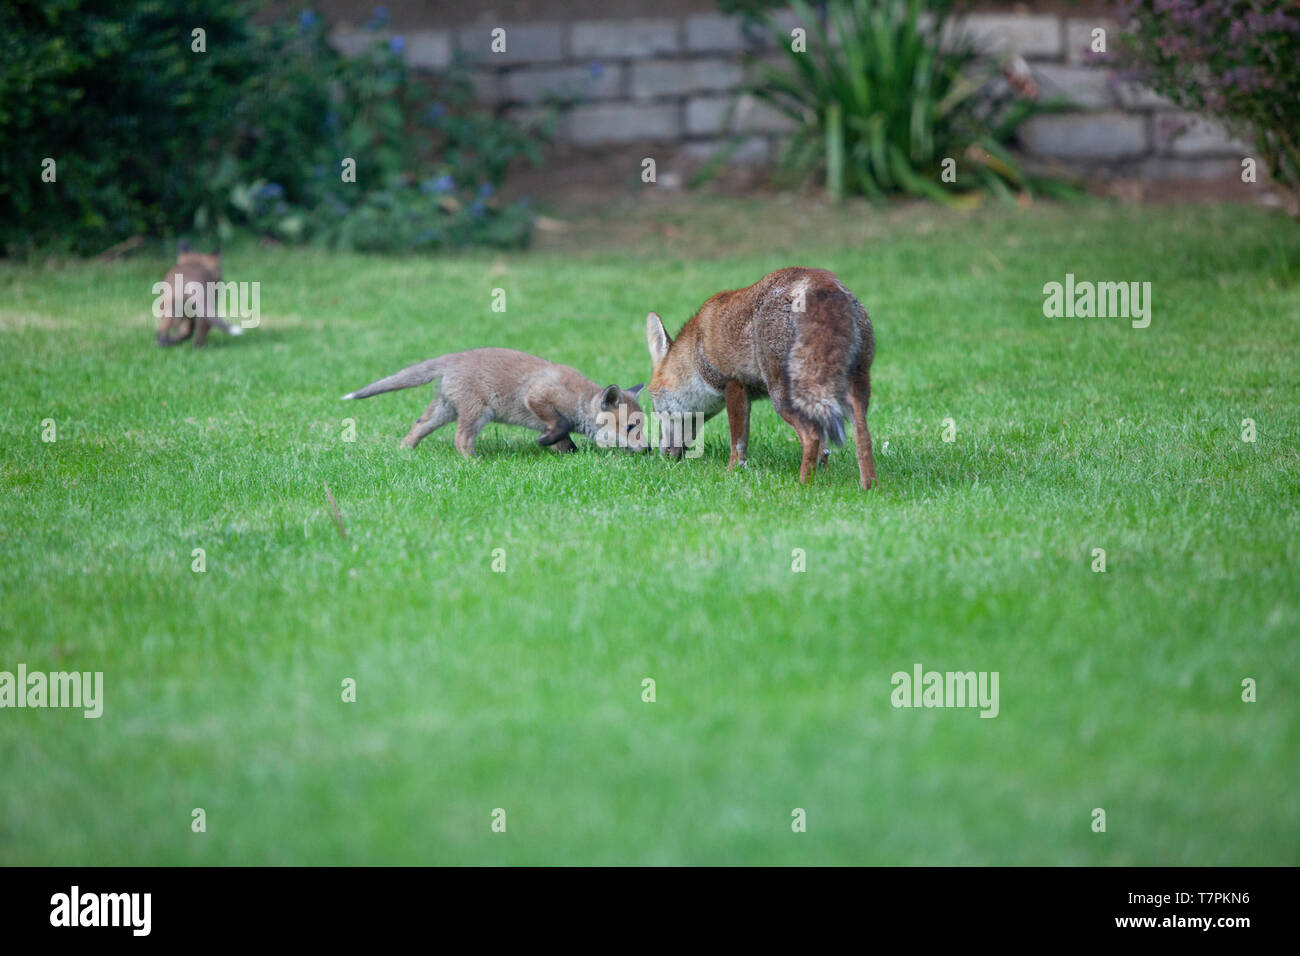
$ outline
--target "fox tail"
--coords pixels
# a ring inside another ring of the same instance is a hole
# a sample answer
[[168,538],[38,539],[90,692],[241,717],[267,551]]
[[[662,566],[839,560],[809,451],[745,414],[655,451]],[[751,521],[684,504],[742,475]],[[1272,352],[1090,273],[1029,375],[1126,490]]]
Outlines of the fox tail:
[[824,392],[820,394],[796,394],[792,399],[792,403],[801,415],[819,428],[831,444],[838,445],[843,444],[845,437],[845,423],[846,413],[840,401],[830,392]]
[[381,393],[429,384],[442,376],[442,358],[434,358],[408,367],[394,374],[376,381],[360,389],[341,396],[343,400],[367,398]]
[[802,335],[797,336],[787,367],[790,378],[790,401],[796,411],[810,424],[819,429],[830,443],[838,445],[844,443],[846,413],[842,400],[848,390],[848,371],[843,353],[855,351],[856,338],[851,328],[835,328],[840,316],[817,316],[828,329],[823,329],[820,337],[807,334],[808,329],[801,329]]

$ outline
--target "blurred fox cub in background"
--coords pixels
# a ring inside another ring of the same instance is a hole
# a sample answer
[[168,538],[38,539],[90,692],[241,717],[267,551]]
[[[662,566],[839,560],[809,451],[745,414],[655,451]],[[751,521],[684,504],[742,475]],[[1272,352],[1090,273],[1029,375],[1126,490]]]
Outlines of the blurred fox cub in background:
[[450,354],[421,362],[346,395],[344,399],[366,398],[383,392],[419,386],[440,380],[437,395],[401,443],[412,448],[430,433],[455,419],[458,423],[453,445],[463,456],[472,456],[479,431],[493,420],[542,432],[537,442],[565,453],[577,450],[570,433],[582,433],[602,447],[622,447],[632,451],[647,451],[643,416],[635,398],[642,384],[626,391],[613,384],[602,388],[570,367],[558,365],[531,354],[503,348],[481,348]]
[[662,449],[679,457],[688,438],[672,424],[697,413],[709,418],[726,407],[731,441],[730,468],[746,463],[751,399],[770,396],[777,413],[795,429],[802,443],[801,482],[808,482],[817,463],[825,464],[830,445],[843,442],[846,398],[853,417],[861,487],[868,490],[876,480],[871,440],[866,421],[870,391],[870,371],[875,349],[872,325],[865,309],[832,272],[826,270],[792,267],[775,271],[747,288],[719,293],[709,298],[673,341],[656,312],[647,315],[647,337],[653,368],[649,387],[660,424]]
[[[240,335],[244,331],[240,325],[230,326],[217,313],[215,308],[208,309],[209,297],[205,294],[200,300],[196,297],[194,310],[188,307],[186,289],[196,282],[206,291],[211,283],[221,282],[221,253],[196,253],[186,241],[179,244],[177,261],[164,278],[162,283],[169,287],[158,299],[162,322],[157,335],[157,344],[164,347],[177,345],[193,336],[195,348],[204,347],[210,327],[214,325],[231,335]],[[182,314],[177,315],[176,301],[182,302]],[[180,328],[180,335],[172,336],[172,329]],[[172,291],[178,283],[182,286],[178,292]]]

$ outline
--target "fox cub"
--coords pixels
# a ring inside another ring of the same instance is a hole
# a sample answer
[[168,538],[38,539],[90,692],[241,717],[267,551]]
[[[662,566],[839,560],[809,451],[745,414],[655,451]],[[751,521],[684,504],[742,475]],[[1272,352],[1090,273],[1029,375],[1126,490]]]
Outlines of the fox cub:
[[[179,243],[177,262],[164,277],[163,282],[173,289],[179,282],[182,287],[176,295],[169,291],[160,297],[162,323],[157,334],[157,344],[162,347],[178,345],[193,336],[195,348],[204,347],[211,326],[215,326],[232,335],[240,335],[244,331],[240,325],[229,326],[212,308],[213,315],[206,314],[208,298],[206,294],[194,315],[185,314],[175,315],[176,297],[183,304],[187,301],[186,288],[193,283],[200,283],[205,291],[209,288],[209,283],[221,282],[221,253],[200,253],[193,250],[187,242]],[[172,336],[172,329],[180,329],[180,334]]]
[[[775,271],[747,288],[719,293],[708,299],[673,340],[654,311],[647,315],[647,338],[653,369],[649,386],[657,417],[670,422],[698,414],[706,419],[726,408],[731,440],[730,469],[746,462],[751,400],[769,396],[778,414],[794,428],[802,443],[801,482],[809,482],[814,467],[825,462],[830,445],[843,442],[846,399],[853,417],[861,488],[870,489],[876,476],[866,419],[875,346],[871,320],[855,296],[830,271],[795,267]],[[680,428],[661,425],[661,447],[671,455],[681,456],[686,439]]]
[[481,348],[446,355],[418,363],[346,395],[342,399],[365,398],[385,392],[441,381],[435,398],[401,442],[412,448],[430,433],[456,419],[455,449],[465,456],[473,456],[477,434],[492,420],[541,432],[538,443],[566,453],[577,450],[570,433],[582,433],[604,447],[620,446],[632,451],[649,450],[644,434],[644,418],[635,398],[643,384],[626,391],[613,384],[602,388],[569,367],[558,365],[531,354],[504,348]]

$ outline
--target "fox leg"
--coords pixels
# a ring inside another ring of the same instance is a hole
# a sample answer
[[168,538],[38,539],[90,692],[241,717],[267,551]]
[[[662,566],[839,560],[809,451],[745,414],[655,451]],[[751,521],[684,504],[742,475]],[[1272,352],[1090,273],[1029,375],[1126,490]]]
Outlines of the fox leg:
[[[177,345],[185,341],[194,334],[194,323],[192,319],[183,318],[179,321],[170,315],[165,315],[160,329],[157,335],[157,344],[162,347],[167,347]],[[183,328],[183,334],[174,338],[170,335],[171,330],[177,327]]]
[[201,348],[205,346],[210,324],[208,320],[195,317],[194,321],[196,328],[193,344],[195,348]]
[[807,484],[811,479],[813,470],[820,455],[823,443],[821,431],[797,412],[789,401],[787,391],[783,384],[769,390],[773,404],[779,415],[794,428],[800,439],[802,447],[802,455],[800,471],[800,483]]
[[823,443],[820,433],[814,428],[809,426],[804,422],[787,418],[798,434],[802,445],[802,454],[799,478],[801,484],[807,484],[812,478],[814,468],[820,455]]
[[525,407],[547,428],[537,439],[539,445],[543,447],[552,446],[557,452],[564,453],[576,451],[576,446],[569,436],[572,427],[571,423],[535,393],[524,398]]
[[414,424],[402,442],[404,446],[414,448],[422,439],[435,430],[447,424],[458,416],[455,407],[440,394],[434,400],[428,407],[424,413]]
[[461,412],[458,419],[458,426],[454,441],[455,448],[460,454],[466,457],[473,457],[477,435],[492,418],[492,413],[491,409],[479,406]]
[[538,437],[538,444],[544,447],[548,446],[553,447],[559,453],[576,452],[576,446],[570,436],[570,426],[566,420],[561,419],[551,426],[548,431]]
[[570,429],[567,421],[560,419],[553,422],[546,422],[550,426],[537,440],[540,446],[552,446],[556,445],[568,437]]
[[728,469],[731,470],[738,466],[744,466],[747,460],[747,452],[751,404],[747,390],[740,383],[732,381],[727,383],[724,391],[730,432],[731,451]]
[[854,417],[856,451],[860,473],[860,485],[865,490],[870,490],[876,479],[871,438],[866,421],[870,392],[870,372],[867,368],[859,370],[850,383],[849,397]]
[[806,483],[811,480],[814,470],[822,459],[823,453],[826,448],[826,443],[821,434],[814,430],[811,434],[811,439],[806,436],[800,436],[803,444],[803,459],[801,463],[801,482]]

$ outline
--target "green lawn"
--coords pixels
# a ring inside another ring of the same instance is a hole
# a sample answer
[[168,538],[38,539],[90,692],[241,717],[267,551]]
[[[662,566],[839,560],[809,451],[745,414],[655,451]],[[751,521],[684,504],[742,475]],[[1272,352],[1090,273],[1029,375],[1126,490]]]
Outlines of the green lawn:
[[[716,201],[629,245],[400,260],[238,246],[226,254],[226,278],[261,282],[262,327],[235,340],[215,332],[207,351],[153,346],[150,288],[169,265],[160,255],[113,264],[0,265],[0,669],[103,671],[106,703],[98,721],[69,710],[0,710],[0,863],[1300,864],[1299,576],[1300,229],[1282,217],[1233,206],[1128,210],[1101,205],[951,215],[913,207],[878,215],[858,207],[808,226],[808,213],[754,201]],[[444,428],[411,453],[397,444],[429,399],[427,388],[343,404],[338,396],[422,358],[477,345],[517,346],[628,386],[648,376],[643,317],[653,307],[675,330],[707,296],[791,263],[834,269],[871,312],[878,336],[871,417],[880,486],[861,493],[850,446],[808,487],[799,486],[796,436],[766,404],[756,406],[748,470],[728,475],[725,415],[706,427],[702,458],[680,462],[594,450],[563,458],[537,448],[532,432],[489,425],[474,461],[459,459]],[[1044,318],[1042,286],[1066,276],[1153,283],[1153,321]],[[925,669],[1000,673],[1000,715],[891,707],[891,674]],[[328,481],[349,534],[339,537],[325,500]],[[508,312],[491,311],[492,288],[506,289]],[[192,549],[206,549],[207,573],[191,572]],[[1258,702],[1242,702],[1242,679],[1257,680]],[[491,832],[493,808],[507,810],[507,832]],[[206,810],[207,832],[190,832],[195,807]],[[341,701],[343,679],[357,680],[357,702]],[[791,832],[793,809],[807,811],[807,832]],[[1093,573],[1093,548],[1106,549],[1107,572]],[[642,702],[642,679],[656,680],[657,701]],[[806,552],[807,573],[791,572],[794,548]],[[43,419],[56,421],[57,442],[41,441]],[[1096,807],[1107,811],[1106,833],[1091,830]]]

